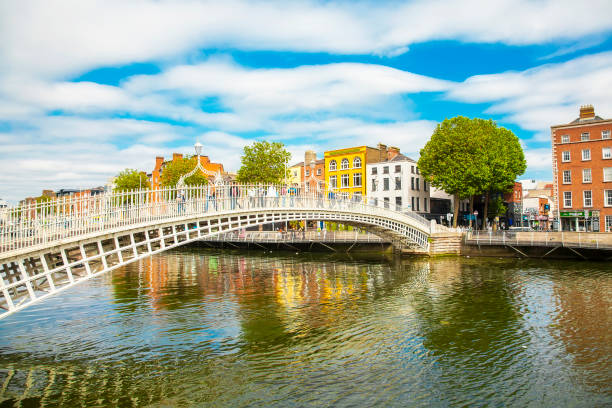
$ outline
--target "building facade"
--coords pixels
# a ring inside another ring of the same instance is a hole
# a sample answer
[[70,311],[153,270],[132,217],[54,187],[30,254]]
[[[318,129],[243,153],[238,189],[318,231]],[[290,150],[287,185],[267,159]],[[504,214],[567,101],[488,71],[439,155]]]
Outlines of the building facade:
[[423,214],[430,213],[430,196],[429,187],[419,172],[416,161],[399,153],[394,155],[388,160],[376,163],[367,164],[367,181],[366,191],[369,199],[372,204],[401,211],[414,211]]
[[612,119],[603,119],[595,114],[593,106],[587,105],[580,108],[579,118],[568,124],[551,126],[551,133],[553,170],[553,194],[561,229],[567,231],[612,232]]
[[[325,176],[326,192],[333,192],[342,197],[351,198],[358,200],[366,193],[366,164],[387,160],[388,156],[388,150],[386,145],[378,144],[377,148],[365,146],[360,146],[324,152],[325,170]],[[399,152],[398,148],[392,148],[390,150]]]
[[301,179],[303,182],[304,191],[307,193],[319,193],[323,194],[325,191],[325,159],[317,159],[316,152],[309,150],[305,152],[305,158],[304,163],[301,169]]
[[[155,167],[151,173],[150,179],[151,189],[159,189],[161,185],[163,170],[166,164],[172,161],[183,160],[183,155],[179,153],[173,153],[172,160],[165,160],[163,156],[156,157]],[[224,174],[224,170],[223,165],[219,163],[215,163],[211,162],[208,156],[200,156],[200,162],[203,168],[210,172],[215,173]],[[210,176],[208,181],[211,181],[215,176]]]

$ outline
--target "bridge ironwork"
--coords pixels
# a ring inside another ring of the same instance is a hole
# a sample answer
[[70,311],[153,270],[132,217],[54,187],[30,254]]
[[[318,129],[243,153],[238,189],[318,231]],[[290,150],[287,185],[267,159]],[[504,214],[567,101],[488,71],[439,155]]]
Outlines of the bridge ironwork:
[[0,318],[19,310],[88,279],[150,255],[194,241],[265,224],[310,220],[328,221],[360,226],[400,246],[414,246],[427,249],[431,226],[429,221],[415,213],[398,211],[375,205],[365,197],[360,197],[359,201],[337,197],[332,193],[306,192],[294,186],[272,185],[243,185],[232,184],[132,191],[88,197],[68,197],[27,206],[2,209],[0,216]]

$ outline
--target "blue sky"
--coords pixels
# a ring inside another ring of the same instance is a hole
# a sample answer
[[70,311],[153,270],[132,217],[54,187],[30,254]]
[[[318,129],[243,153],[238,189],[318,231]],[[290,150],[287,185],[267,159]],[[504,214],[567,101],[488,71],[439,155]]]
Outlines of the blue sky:
[[212,160],[222,162],[229,171],[237,171],[243,146],[262,139],[283,141],[292,153],[294,163],[301,160],[305,149],[323,151],[353,145],[387,143],[416,159],[438,121],[458,115],[491,118],[514,131],[523,142],[529,170],[522,178],[551,179],[550,125],[573,121],[581,104],[593,104],[599,116],[612,117],[612,55],[611,2],[594,0],[586,7],[575,1],[375,1],[266,1],[229,0],[222,2],[186,0],[82,1],[0,1],[0,197],[14,202],[24,197],[38,195],[43,188],[83,188],[101,185],[126,166],[151,172],[156,155],[170,156],[172,152],[191,153],[193,144],[199,140]]

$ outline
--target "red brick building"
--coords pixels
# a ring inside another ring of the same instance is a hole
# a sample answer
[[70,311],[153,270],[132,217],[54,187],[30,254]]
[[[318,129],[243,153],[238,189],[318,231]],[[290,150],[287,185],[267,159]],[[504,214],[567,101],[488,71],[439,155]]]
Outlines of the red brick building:
[[310,193],[313,192],[325,193],[325,159],[316,159],[316,153],[311,150],[305,151],[305,160],[302,164],[301,169],[301,180],[303,180],[305,191]]
[[588,105],[580,107],[580,117],[569,124],[551,126],[553,172],[554,183],[553,194],[555,203],[556,215],[560,219],[562,231],[575,231],[612,232],[612,141],[611,137],[612,119],[603,119],[595,114],[593,106]]

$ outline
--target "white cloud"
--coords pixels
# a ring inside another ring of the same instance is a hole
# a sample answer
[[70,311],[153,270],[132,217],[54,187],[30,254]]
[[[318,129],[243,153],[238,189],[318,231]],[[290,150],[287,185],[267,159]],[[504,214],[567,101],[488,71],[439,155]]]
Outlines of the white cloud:
[[476,0],[421,0],[403,4],[396,2],[326,2],[310,1],[292,2],[278,1],[262,2],[245,0],[207,1],[183,0],[139,0],[126,2],[121,0],[56,0],[25,0],[0,2],[0,24],[2,28],[0,50],[4,70],[64,78],[97,67],[183,57],[199,49],[212,48],[233,48],[247,50],[276,50],[335,53],[340,54],[380,54],[397,55],[411,44],[433,40],[457,39],[461,41],[516,44],[535,44],[561,40],[577,39],[585,36],[610,32],[609,17],[612,12],[612,4],[606,0],[591,0],[587,5],[569,0],[547,0],[535,2],[526,0],[503,0],[492,2]]
[[612,87],[612,51],[578,58],[563,63],[549,64],[519,72],[511,72],[489,75],[480,75],[471,77],[448,92],[447,97],[452,100],[473,103],[491,102],[492,106],[487,112],[505,115],[505,120],[517,124],[525,129],[540,132],[548,131],[551,125],[566,123],[578,117],[578,106],[586,104],[593,104],[597,112],[601,112],[605,118],[612,114],[612,102],[609,97],[609,91]]

